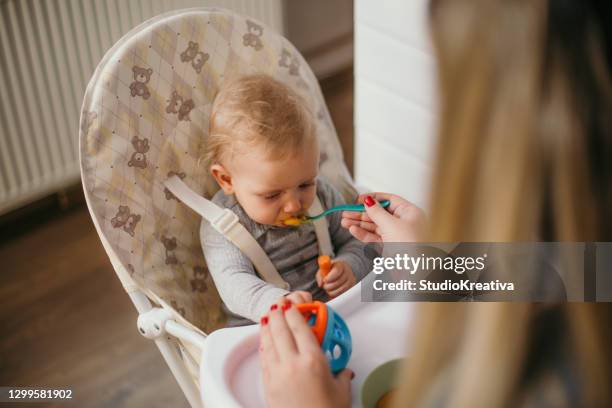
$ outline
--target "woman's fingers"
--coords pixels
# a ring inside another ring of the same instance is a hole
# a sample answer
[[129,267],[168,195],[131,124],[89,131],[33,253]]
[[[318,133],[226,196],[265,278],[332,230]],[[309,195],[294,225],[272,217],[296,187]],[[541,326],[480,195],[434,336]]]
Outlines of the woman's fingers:
[[343,211],[341,215],[342,215],[341,219],[342,221],[347,220],[362,221],[367,222],[371,222],[371,220],[367,214],[366,212],[365,212]]
[[297,293],[299,294],[300,298],[301,301],[297,303],[308,303],[312,302],[312,295],[310,292],[304,291],[298,291]]
[[305,320],[303,315],[296,309],[298,308],[291,306],[285,312],[285,318],[289,327],[293,334],[297,348],[300,353],[311,351],[321,352],[316,338]]
[[271,369],[274,364],[278,361],[278,355],[275,348],[273,339],[271,333],[270,334],[269,320],[268,316],[263,316],[260,323],[260,353],[262,361],[262,366],[266,369]]
[[282,309],[292,304],[288,299],[281,307],[272,307],[275,308],[268,313],[269,323],[268,322],[269,329],[273,338],[275,349],[281,362],[282,361],[291,357],[296,351],[296,345],[291,330],[290,330],[284,317]]
[[389,212],[394,213],[396,209],[406,204],[410,205],[414,205],[414,204],[397,195],[389,193],[381,192],[373,192],[371,193],[363,194],[358,197],[358,203],[365,203],[365,197],[370,196],[377,200],[375,201],[389,200],[390,202],[389,206],[385,208]]
[[395,222],[397,221],[397,218],[395,217],[384,208],[380,204],[376,199],[370,206],[366,206],[366,211],[371,219],[379,228],[383,228],[391,226]]
[[394,194],[382,192],[373,192],[369,194],[366,194],[366,196],[369,195],[376,199],[377,201],[386,200],[394,201],[398,199],[402,199],[400,197]]
[[312,296],[310,292],[304,291],[294,291],[286,295],[277,302],[277,307],[282,307],[286,300],[290,300],[293,304],[308,303],[312,301]]
[[342,219],[341,224],[344,228],[348,229],[352,226],[354,225],[359,227],[367,231],[371,232],[375,232],[377,227],[376,224],[373,223],[369,221],[363,221],[351,219]]
[[345,388],[350,394],[351,383],[351,380],[355,377],[355,373],[351,370],[349,369],[345,369],[335,376],[335,380],[341,384],[341,387]]
[[381,238],[379,235],[363,229],[358,226],[354,225],[349,227],[349,232],[357,239],[365,243],[370,243],[381,242]]

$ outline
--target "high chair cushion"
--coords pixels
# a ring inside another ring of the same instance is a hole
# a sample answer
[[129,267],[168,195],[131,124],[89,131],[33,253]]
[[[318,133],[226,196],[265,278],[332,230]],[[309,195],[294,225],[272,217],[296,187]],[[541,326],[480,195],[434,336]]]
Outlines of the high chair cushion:
[[340,145],[316,78],[301,55],[286,39],[255,20],[220,9],[200,8],[172,12],[152,19],[133,29],[109,50],[97,68],[87,88],[81,114],[80,143],[80,160],[83,184],[89,208],[99,231],[107,241],[111,251],[120,264],[120,277],[144,291],[154,301],[171,307],[183,318],[206,333],[224,325],[225,317],[220,306],[221,301],[207,270],[199,239],[199,216],[176,199],[162,184],[170,175],[178,175],[191,189],[208,198],[216,192],[217,186],[199,162],[206,142],[211,104],[219,88],[226,81],[242,74],[267,73],[289,85],[305,98],[314,114],[321,148],[321,171],[351,202],[356,195],[342,156]]

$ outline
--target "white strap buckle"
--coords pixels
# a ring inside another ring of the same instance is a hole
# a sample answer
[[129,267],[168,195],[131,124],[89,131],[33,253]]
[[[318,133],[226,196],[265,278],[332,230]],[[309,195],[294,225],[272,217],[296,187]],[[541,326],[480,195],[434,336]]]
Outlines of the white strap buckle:
[[222,214],[211,223],[216,230],[225,235],[239,222],[238,216],[229,209],[225,208],[222,213]]

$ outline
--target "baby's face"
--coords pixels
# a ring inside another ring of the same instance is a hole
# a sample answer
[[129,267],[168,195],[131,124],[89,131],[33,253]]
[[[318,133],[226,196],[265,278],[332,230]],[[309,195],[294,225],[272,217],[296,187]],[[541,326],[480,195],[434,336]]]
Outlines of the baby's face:
[[238,201],[252,220],[262,224],[284,227],[283,221],[288,218],[303,215],[312,204],[316,193],[316,179],[318,172],[318,161],[319,153],[317,144],[313,143],[293,155],[289,154],[277,160],[270,160],[262,149],[252,149],[242,154],[235,155],[231,162],[226,165],[231,177],[231,187],[229,192],[234,193]]

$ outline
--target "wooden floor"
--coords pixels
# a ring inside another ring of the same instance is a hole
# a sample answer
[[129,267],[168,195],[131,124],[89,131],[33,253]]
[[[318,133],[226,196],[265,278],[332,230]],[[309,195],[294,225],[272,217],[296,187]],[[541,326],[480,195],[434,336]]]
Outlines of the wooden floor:
[[[2,225],[0,248],[0,386],[65,387],[73,389],[74,403],[70,406],[87,407],[182,407],[188,404],[153,343],[141,337],[136,330],[136,312],[115,275],[97,236],[81,196],[70,209],[61,211],[47,205],[33,212],[23,212]],[[328,105],[339,134],[347,162],[352,170],[353,132],[353,84],[351,72],[347,72],[337,77],[323,82],[323,86]]]

